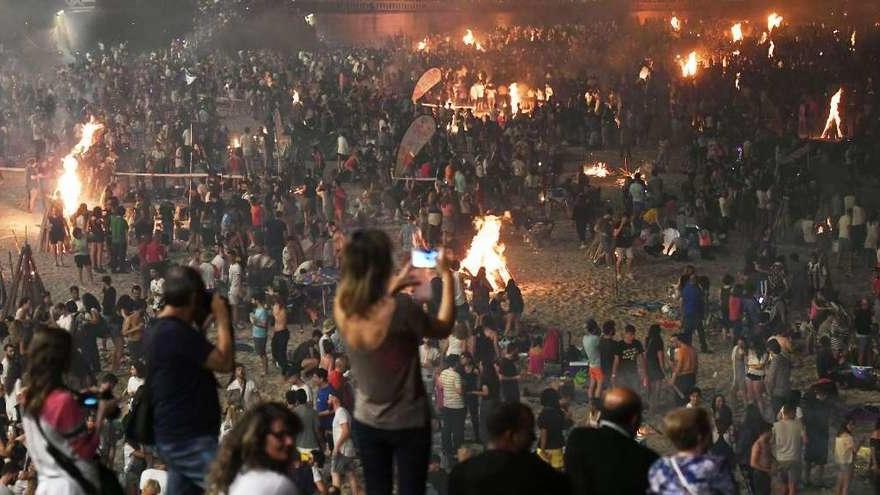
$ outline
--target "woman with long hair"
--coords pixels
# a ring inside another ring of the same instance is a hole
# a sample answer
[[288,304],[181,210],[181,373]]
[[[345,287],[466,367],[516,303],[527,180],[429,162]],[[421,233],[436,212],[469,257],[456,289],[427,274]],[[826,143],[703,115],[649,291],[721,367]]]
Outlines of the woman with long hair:
[[852,418],[845,418],[836,436],[834,449],[835,453],[835,459],[838,469],[838,475],[835,488],[835,495],[848,495],[853,474],[853,470],[856,453],[859,447],[853,435],[853,431],[855,424]]
[[106,224],[101,206],[95,206],[89,218],[87,229],[87,238],[90,252],[90,256],[95,272],[102,273],[105,271],[103,266],[104,258],[104,248],[106,241]]
[[297,488],[288,476],[296,451],[295,439],[302,429],[302,425],[297,416],[283,405],[278,403],[263,403],[245,413],[224,438],[208,476],[209,493],[220,495],[285,495],[298,493]]
[[645,362],[647,378],[648,398],[651,404],[656,404],[665,379],[666,360],[666,356],[662,334],[662,330],[659,324],[652,324],[649,328],[645,342]]
[[55,267],[63,266],[64,244],[67,238],[68,232],[68,223],[64,216],[61,206],[54,205],[47,216],[47,220],[49,227],[49,243],[54,257]]
[[23,398],[23,422],[28,452],[38,474],[37,495],[64,494],[73,495],[97,493],[96,489],[99,485],[98,468],[95,459],[99,443],[99,435],[108,413],[117,406],[113,400],[99,400],[92,431],[86,427],[88,413],[83,409],[77,396],[67,388],[64,382],[64,375],[68,370],[72,353],[72,338],[66,330],[55,328],[44,328],[36,332],[29,347],[27,369],[25,375]]
[[435,270],[442,283],[441,299],[437,316],[430,316],[411,298],[400,291],[416,284],[416,278],[409,264],[396,276],[392,277],[393,262],[391,242],[387,234],[379,230],[356,231],[342,249],[341,276],[334,305],[334,316],[350,354],[352,374],[357,377],[352,433],[360,451],[368,494],[391,494],[393,485],[393,463],[397,465],[397,482],[399,494],[424,494],[430,453],[431,434],[429,418],[429,402],[421,378],[418,347],[422,337],[444,339],[450,334],[454,321],[454,282],[447,253],[441,250]]
[[750,344],[749,349],[746,355],[746,401],[751,404],[756,404],[759,408],[763,409],[765,400],[766,390],[763,382],[766,372],[766,368],[769,362],[769,357],[765,347],[764,341],[760,338],[754,338]]

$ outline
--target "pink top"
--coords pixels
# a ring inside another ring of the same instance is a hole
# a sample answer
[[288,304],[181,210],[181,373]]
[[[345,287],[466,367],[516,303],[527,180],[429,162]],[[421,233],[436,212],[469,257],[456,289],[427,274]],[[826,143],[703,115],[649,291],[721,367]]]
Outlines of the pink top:
[[539,348],[536,350],[530,350],[528,358],[528,370],[530,374],[539,375],[543,375],[545,362],[543,349]]

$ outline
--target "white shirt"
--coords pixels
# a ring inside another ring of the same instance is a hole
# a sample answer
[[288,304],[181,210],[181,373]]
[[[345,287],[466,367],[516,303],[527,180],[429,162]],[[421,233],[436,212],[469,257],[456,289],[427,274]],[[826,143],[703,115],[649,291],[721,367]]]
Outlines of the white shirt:
[[126,391],[129,395],[134,395],[137,391],[146,381],[142,378],[134,376],[131,376],[127,382]]
[[[332,432],[334,445],[339,445],[339,440],[342,434],[342,425],[347,424],[351,425],[350,415],[346,409],[340,406],[335,411],[332,424]],[[346,457],[355,457],[356,453],[350,437],[339,447],[339,452]]]
[[849,215],[842,215],[838,221],[838,238],[843,239],[850,239],[850,228],[852,224],[852,221]]
[[160,493],[166,493],[167,478],[168,474],[166,470],[162,470],[151,468],[144,470],[141,475],[139,486],[141,490],[143,490],[148,480],[153,479],[157,481],[161,489]]
[[[244,385],[243,398],[243,404],[246,408],[251,404],[255,397],[256,387],[254,382],[250,380],[247,380]],[[242,387],[240,380],[236,379],[231,382],[227,388],[227,391],[242,391]]]
[[165,281],[164,278],[158,278],[150,281],[150,285],[149,289],[153,300],[153,309],[158,309],[160,303],[163,299],[164,295],[164,285]]
[[60,317],[56,322],[59,327],[69,332],[70,332],[72,327],[74,316],[73,314],[67,314]]
[[236,290],[240,290],[242,287],[243,271],[242,267],[240,263],[235,263],[230,266],[228,271],[228,275],[230,292]]
[[448,338],[448,343],[446,351],[446,356],[455,355],[461,356],[464,350],[465,346],[465,341],[456,337],[455,335],[450,335]]
[[350,154],[350,148],[349,144],[347,140],[344,136],[340,135],[337,139],[337,154],[346,156]]
[[221,281],[227,281],[226,266],[226,260],[222,255],[218,254],[212,259],[211,263],[215,268],[218,274]]
[[202,276],[206,289],[210,290],[214,289],[215,285],[215,268],[211,263],[203,262],[199,266],[198,268]]
[[230,486],[227,495],[298,495],[299,491],[291,479],[277,472],[266,470],[250,470],[246,472],[238,474]]

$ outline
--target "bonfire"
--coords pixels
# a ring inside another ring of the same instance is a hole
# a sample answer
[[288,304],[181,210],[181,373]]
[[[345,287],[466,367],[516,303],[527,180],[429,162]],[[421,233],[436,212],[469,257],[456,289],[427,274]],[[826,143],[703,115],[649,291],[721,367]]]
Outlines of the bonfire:
[[58,182],[57,189],[60,194],[63,205],[65,215],[71,215],[75,213],[81,202],[82,184],[78,171],[79,163],[78,158],[87,152],[94,143],[98,131],[103,129],[104,125],[91,119],[88,123],[84,124],[82,130],[82,135],[79,141],[68,154],[62,160],[63,173]]
[[492,215],[478,217],[473,221],[477,232],[472,240],[466,256],[461,262],[461,270],[476,276],[480,268],[485,268],[487,278],[494,291],[501,290],[512,277],[508,269],[504,254],[505,246],[500,241],[500,234],[503,218]]

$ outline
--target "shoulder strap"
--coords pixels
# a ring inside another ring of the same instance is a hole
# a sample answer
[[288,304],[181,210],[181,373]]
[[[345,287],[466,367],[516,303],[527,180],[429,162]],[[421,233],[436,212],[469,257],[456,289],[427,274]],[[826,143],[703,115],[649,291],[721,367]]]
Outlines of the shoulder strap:
[[690,495],[698,495],[691,485],[686,479],[679,467],[677,462],[673,455],[669,459],[672,466],[679,480],[683,487]]
[[59,450],[50,440],[44,431],[39,417],[32,417],[46,444],[47,451],[61,468],[78,483],[83,490],[87,493],[92,493],[96,494],[100,493],[90,481],[86,479],[80,469],[76,466],[75,461]]

